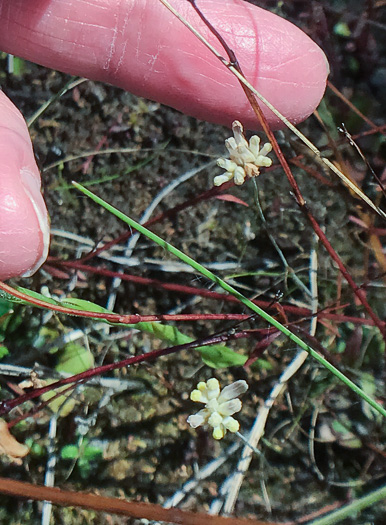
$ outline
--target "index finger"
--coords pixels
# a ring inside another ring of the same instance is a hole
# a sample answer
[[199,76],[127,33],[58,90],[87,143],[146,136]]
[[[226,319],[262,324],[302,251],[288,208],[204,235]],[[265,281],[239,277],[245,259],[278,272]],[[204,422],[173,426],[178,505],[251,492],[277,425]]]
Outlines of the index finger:
[[[229,126],[236,118],[252,129],[258,126],[255,117],[237,80],[189,30],[185,27],[157,0],[128,0],[118,2],[114,0],[74,0],[67,2],[59,0],[0,0],[0,48],[34,62],[66,72],[110,83],[134,93],[171,106],[191,116]],[[328,65],[324,53],[307,35],[286,20],[241,0],[206,0],[198,3],[204,14],[223,36],[235,53],[248,80],[282,113],[294,123],[303,120],[315,109],[324,93],[328,71]],[[173,5],[222,53],[221,46],[186,0],[173,0]],[[264,109],[272,127],[279,127],[281,122],[268,110]]]

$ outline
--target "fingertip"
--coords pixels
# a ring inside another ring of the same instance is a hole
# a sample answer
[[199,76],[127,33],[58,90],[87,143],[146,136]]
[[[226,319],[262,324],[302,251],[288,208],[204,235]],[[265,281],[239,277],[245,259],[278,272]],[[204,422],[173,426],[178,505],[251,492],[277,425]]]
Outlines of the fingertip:
[[[65,72],[111,83],[138,95],[163,103],[197,118],[230,126],[234,120],[241,120],[246,128],[257,129],[259,124],[238,81],[224,65],[158,0],[116,2],[115,0],[101,0],[91,2],[84,0],[72,0],[70,4],[61,0],[38,1],[12,0],[12,10],[7,7],[11,2],[4,0],[0,5],[1,20],[0,45],[2,49],[49,67],[53,67]],[[279,16],[241,0],[207,0],[199,6],[205,16],[222,36],[236,54],[246,77],[268,101],[294,124],[308,117],[317,106],[324,93],[328,71],[325,55],[317,45],[297,27]],[[218,41],[186,0],[175,0],[172,5],[199,30],[220,53],[225,53]],[[262,104],[263,110],[273,128],[283,127],[280,120]]]
[[[233,120],[240,120],[248,129],[260,129],[260,124],[236,76],[186,27],[157,1],[153,11],[159,10],[162,17],[159,32],[142,28],[135,55],[126,54],[126,59],[120,60],[120,68],[116,68],[113,82],[136,93],[158,101],[197,118],[231,127]],[[221,35],[229,47],[234,52],[246,78],[282,115],[295,124],[304,120],[315,110],[324,94],[329,70],[327,58],[319,46],[307,35],[295,25],[271,12],[240,0],[208,0],[199,7],[208,21]],[[176,0],[173,6],[208,40],[211,45],[226,57],[226,53],[215,36],[199,17],[190,3],[183,0]],[[272,129],[282,128],[285,124],[261,102],[261,107]],[[139,2],[132,14],[140,24],[144,17]],[[137,79],[131,73],[136,70]]]
[[[324,94],[330,69],[326,55],[320,47],[305,33],[292,23],[271,13],[260,9],[263,13],[259,35],[259,44],[265,51],[260,55],[254,75],[255,79],[253,83],[256,87],[278,111],[294,124],[298,124],[310,116],[319,104]],[[265,113],[273,129],[285,127],[280,119],[265,107]],[[264,46],[264,42],[270,42],[269,46]]]
[[[305,33],[295,25],[271,12],[239,0],[229,0],[221,2],[209,0],[203,11],[209,21],[223,37],[229,46],[235,53],[245,77],[267,101],[294,125],[308,118],[319,104],[325,92],[329,70],[328,60],[322,49]],[[191,53],[175,66],[185,84],[185,92],[189,93],[180,109],[197,117],[230,126],[234,120],[240,120],[247,129],[259,129],[260,125],[236,77],[229,71],[207,50],[201,50],[198,58]],[[260,101],[261,107],[272,129],[284,128],[283,122]],[[196,19],[194,23],[216,49],[220,45],[212,33]],[[172,93],[169,102],[172,106]]]
[[20,113],[6,97],[3,93],[0,93],[0,111],[2,123],[0,130],[0,213],[1,217],[0,226],[0,279],[4,280],[12,277],[32,275],[46,259],[49,245],[49,222],[46,207],[40,189],[40,175],[34,157],[26,125]]
[[34,213],[34,230],[37,240],[33,245],[36,249],[36,256],[34,262],[31,257],[31,264],[21,275],[25,277],[29,277],[35,273],[45,261],[48,255],[50,239],[50,230],[49,219],[43,197],[41,192],[40,175],[35,171],[33,166],[23,166],[20,171],[21,183],[27,198],[32,206]]

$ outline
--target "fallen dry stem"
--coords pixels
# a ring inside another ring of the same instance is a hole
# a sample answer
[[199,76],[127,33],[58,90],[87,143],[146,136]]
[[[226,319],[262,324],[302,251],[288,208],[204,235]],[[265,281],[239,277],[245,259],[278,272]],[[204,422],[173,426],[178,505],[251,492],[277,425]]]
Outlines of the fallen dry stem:
[[58,488],[46,487],[24,482],[16,481],[6,478],[0,478],[0,493],[12,496],[40,501],[49,501],[56,505],[65,506],[71,506],[94,510],[107,513],[117,514],[139,519],[145,519],[185,525],[200,525],[204,523],[208,525],[279,525],[278,523],[268,522],[263,522],[259,520],[251,520],[213,516],[201,513],[194,513],[173,508],[166,509],[156,504],[132,502],[121,499],[80,492],[65,491]]

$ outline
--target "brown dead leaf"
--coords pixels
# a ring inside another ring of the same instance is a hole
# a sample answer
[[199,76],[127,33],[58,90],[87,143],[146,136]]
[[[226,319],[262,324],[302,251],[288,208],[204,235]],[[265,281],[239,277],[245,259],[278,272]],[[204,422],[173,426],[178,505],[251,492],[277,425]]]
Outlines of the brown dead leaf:
[[8,456],[12,461],[18,464],[21,464],[21,458],[28,454],[29,450],[27,446],[20,443],[15,439],[9,431],[7,424],[3,419],[0,419],[0,454],[4,454]]

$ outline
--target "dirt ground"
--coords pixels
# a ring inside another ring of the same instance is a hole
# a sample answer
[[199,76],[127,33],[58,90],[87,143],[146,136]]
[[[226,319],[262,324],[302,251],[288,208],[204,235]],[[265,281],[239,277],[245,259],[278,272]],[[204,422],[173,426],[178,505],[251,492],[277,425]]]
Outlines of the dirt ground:
[[[71,187],[71,180],[80,182],[137,221],[157,195],[176,179],[194,168],[198,173],[162,198],[152,217],[192,199],[211,188],[219,169],[207,163],[225,154],[224,139],[230,136],[230,130],[195,120],[170,109],[106,85],[85,80],[53,103],[30,127],[53,229],[50,256],[57,259],[28,280],[13,282],[55,297],[73,296],[106,306],[111,295],[112,277],[72,270],[57,261],[74,261],[100,242],[107,242],[127,231],[126,226]],[[163,504],[214,458],[239,440],[231,435],[216,443],[205,430],[191,430],[185,419],[197,410],[188,395],[198,382],[215,375],[224,385],[241,378],[250,384],[239,417],[242,433],[247,436],[259,409],[298,350],[283,335],[272,342],[261,359],[250,366],[214,370],[204,365],[198,352],[190,350],[109,374],[116,383],[78,388],[74,393],[68,414],[58,417],[53,449],[48,436],[54,413],[48,408],[14,427],[14,435],[32,449],[20,466],[3,458],[0,475],[42,484],[49,456],[56,453],[55,486]],[[309,286],[310,256],[317,254],[318,309],[340,306],[333,311],[358,320],[325,319],[317,324],[316,338],[345,373],[381,402],[384,391],[384,342],[376,328],[362,322],[367,316],[299,210],[281,167],[277,164],[258,179],[259,196],[268,232],[260,216],[252,183],[225,191],[239,200],[205,199],[152,226],[153,231],[220,275],[249,297],[296,307],[287,318],[308,332],[310,322],[295,310],[310,307],[310,298],[303,289]],[[259,447],[262,456],[255,456],[245,476],[234,512],[235,516],[275,521],[310,520],[314,513],[341,505],[370,492],[385,483],[385,434],[377,415],[310,357],[271,409]],[[383,1],[333,1],[253,2],[276,11],[303,28],[325,51],[331,63],[331,83],[377,126],[384,126],[386,64],[385,45],[386,13]],[[385,225],[359,203],[353,195],[319,165],[287,131],[276,135],[288,160],[303,154],[302,163],[309,171],[291,165],[309,207],[358,285],[362,285],[373,311],[383,321],[386,314],[384,291],[386,267],[384,256],[363,223],[379,229],[375,236],[381,244]],[[36,367],[42,380],[52,379],[69,338],[82,331],[78,344],[90,350],[97,366],[166,346],[165,342],[137,330],[119,328],[15,305],[12,322],[4,330],[9,353],[1,362],[29,368]],[[352,178],[372,200],[385,209],[384,199],[366,164],[336,129],[343,121],[374,171],[385,182],[386,140],[329,89],[319,112],[324,128],[313,116],[299,127],[333,161],[344,163]],[[119,285],[114,312],[146,314],[189,313],[246,313],[243,306],[128,281]],[[141,236],[126,266],[115,259],[96,257],[86,263],[92,266],[169,283],[219,291],[209,281],[177,265],[172,256]],[[24,62],[20,74],[7,74],[5,54],[1,55],[2,88],[28,119],[71,80],[69,76]],[[236,468],[241,448],[183,499],[180,508],[207,512],[225,480]],[[0,522],[14,525],[40,523],[42,504],[0,497]],[[124,518],[71,508],[53,508],[52,524],[114,524],[133,523]],[[240,327],[230,321],[196,321],[174,324],[183,333],[195,339]],[[386,511],[385,504],[378,503],[344,524],[382,524]],[[250,355],[256,343],[248,338],[226,344],[243,355]],[[2,376],[2,400],[10,396],[7,382],[19,383],[20,378]],[[245,329],[268,328],[264,320],[253,318],[241,325]],[[108,254],[124,256],[124,242]],[[298,282],[285,269],[283,257],[296,274]],[[280,311],[272,306],[271,313],[280,317]],[[99,154],[107,148],[116,150],[110,154]],[[122,154],[122,148],[131,148],[136,151]],[[313,177],[310,169],[324,179]]]

